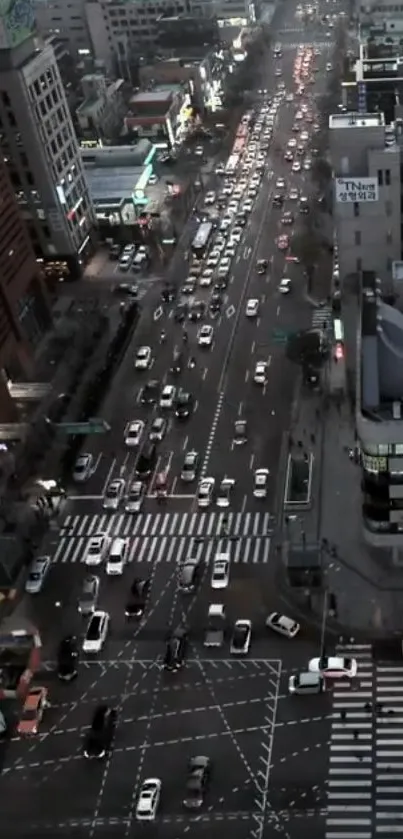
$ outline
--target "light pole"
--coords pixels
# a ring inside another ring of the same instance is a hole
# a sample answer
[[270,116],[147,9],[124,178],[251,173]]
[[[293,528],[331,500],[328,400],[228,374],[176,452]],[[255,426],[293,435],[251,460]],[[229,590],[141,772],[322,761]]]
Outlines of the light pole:
[[325,589],[324,593],[324,597],[322,619],[321,631],[320,650],[320,658],[323,658],[325,650],[325,643],[326,625],[328,613],[328,589]]

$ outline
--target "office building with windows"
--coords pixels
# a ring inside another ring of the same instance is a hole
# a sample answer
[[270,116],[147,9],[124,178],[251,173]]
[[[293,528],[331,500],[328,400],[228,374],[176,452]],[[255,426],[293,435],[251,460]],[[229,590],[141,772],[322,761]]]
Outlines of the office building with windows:
[[35,253],[46,274],[56,279],[73,279],[80,276],[83,265],[92,248],[91,237],[95,220],[94,210],[89,195],[79,149],[54,52],[49,43],[38,48],[33,36],[33,32],[29,33],[26,25],[20,30],[11,30],[6,15],[0,14],[0,145],[23,217],[29,230]]

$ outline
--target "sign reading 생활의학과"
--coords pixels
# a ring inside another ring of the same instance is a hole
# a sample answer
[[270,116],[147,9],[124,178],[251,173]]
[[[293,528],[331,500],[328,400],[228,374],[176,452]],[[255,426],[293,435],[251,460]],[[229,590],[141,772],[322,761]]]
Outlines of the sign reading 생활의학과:
[[378,182],[377,178],[369,177],[357,178],[347,177],[339,178],[335,178],[335,195],[337,203],[366,203],[378,201],[379,193]]

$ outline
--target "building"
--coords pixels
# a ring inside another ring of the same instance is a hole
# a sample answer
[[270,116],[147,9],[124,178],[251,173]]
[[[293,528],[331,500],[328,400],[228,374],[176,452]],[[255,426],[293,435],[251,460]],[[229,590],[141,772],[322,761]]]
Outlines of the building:
[[183,55],[179,57],[160,59],[149,65],[141,65],[139,72],[140,86],[150,88],[152,84],[181,85],[189,94],[191,106],[199,112],[206,108],[216,111],[221,105],[221,96],[223,72],[222,65],[218,66],[217,55],[207,47],[204,51],[204,56],[200,56],[202,49],[198,50],[198,55]]
[[[384,114],[386,124],[392,123],[399,114],[397,110],[400,102],[403,102],[403,60],[392,46],[386,46],[382,49],[373,40],[359,44],[359,57],[354,63],[349,74],[349,78],[342,83],[342,104],[345,109],[373,113],[378,112]],[[374,44],[376,48],[374,54]]]
[[361,318],[358,341],[356,409],[356,429],[361,451],[362,475],[362,509],[364,533],[367,542],[378,547],[402,549],[403,545],[403,388],[403,313],[398,307],[389,305],[382,300],[380,285],[372,272],[363,275]]
[[50,309],[44,285],[29,238],[28,233],[15,197],[13,188],[6,165],[0,156],[0,358],[0,422],[9,423],[17,418],[16,408],[9,394],[7,382],[29,377],[32,369],[34,348],[49,326],[51,321]]
[[156,44],[158,53],[172,55],[184,55],[188,52],[192,54],[207,47],[211,49],[218,48],[220,44],[220,31],[217,18],[213,17],[204,17],[186,14],[176,15],[165,14],[161,16],[158,22],[158,28]]
[[334,219],[339,250],[340,276],[341,285],[347,277],[359,276],[363,271],[374,271],[380,279],[391,282],[393,262],[401,259],[402,249],[401,206],[401,149],[398,136],[386,128],[383,114],[350,112],[333,115],[329,119],[329,131],[331,160],[335,178],[335,188]]
[[38,48],[32,35],[25,29],[9,35],[5,18],[0,16],[0,124],[1,137],[0,142],[23,216],[27,224],[36,255],[43,264],[46,274],[55,278],[75,278],[80,276],[83,263],[91,248],[91,236],[95,218],[86,183],[78,145],[54,52],[50,43]]
[[92,53],[92,45],[88,27],[85,6],[85,0],[71,0],[67,3],[62,0],[33,0],[36,29],[45,38],[50,35],[57,36],[62,40],[70,55],[76,57]]
[[154,141],[172,148],[176,146],[181,136],[183,125],[191,118],[191,106],[190,95],[179,85],[161,85],[155,87],[152,91],[136,93],[130,100],[129,111],[124,120],[126,132],[132,137],[137,138],[146,137]]
[[99,141],[112,140],[119,136],[126,108],[123,93],[123,81],[119,80],[109,83],[103,74],[92,74],[84,76],[81,80],[81,85],[85,99],[76,110],[77,127],[80,139]]

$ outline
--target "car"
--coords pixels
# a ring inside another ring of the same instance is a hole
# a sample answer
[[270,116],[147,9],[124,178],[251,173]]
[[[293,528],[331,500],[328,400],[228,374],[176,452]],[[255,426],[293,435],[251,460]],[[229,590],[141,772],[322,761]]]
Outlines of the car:
[[244,655],[248,653],[250,647],[252,630],[252,624],[250,620],[244,619],[238,619],[234,625],[230,645],[230,655]]
[[140,398],[141,404],[146,405],[152,405],[156,403],[158,397],[159,389],[159,382],[156,380],[149,380],[144,386],[141,391]]
[[146,496],[146,485],[140,481],[133,481],[130,486],[125,501],[125,512],[131,513],[135,513],[140,511]]
[[228,478],[224,478],[221,482],[218,489],[216,501],[218,507],[223,508],[229,507],[231,498],[231,494],[233,489],[235,485],[235,480]]
[[256,263],[256,270],[257,274],[262,275],[266,273],[268,266],[268,260],[266,259],[259,259]]
[[100,583],[99,577],[95,575],[90,575],[85,577],[82,586],[78,601],[78,610],[81,615],[85,616],[89,616],[95,611],[97,604],[99,595]]
[[284,235],[281,235],[277,237],[276,242],[278,250],[283,251],[287,250],[289,246],[289,240],[288,236]]
[[67,635],[60,640],[57,652],[57,675],[60,680],[68,682],[77,677],[78,673],[78,661],[79,657],[77,636],[71,635]]
[[106,510],[117,510],[125,490],[125,481],[121,478],[115,478],[107,486],[105,492],[103,502],[103,508]]
[[187,280],[182,286],[180,290],[181,295],[189,296],[193,295],[196,289],[196,278],[192,277],[194,278],[188,278]]
[[292,286],[292,282],[290,278],[287,278],[283,277],[278,286],[278,290],[280,294],[285,295],[289,294],[291,291]]
[[214,273],[214,270],[211,268],[206,268],[202,273],[200,277],[200,286],[203,287],[207,287],[211,285]]
[[278,190],[282,190],[286,188],[286,186],[285,179],[282,177],[278,177],[276,180],[275,185],[275,189]]
[[171,283],[167,283],[162,290],[161,295],[161,299],[163,303],[169,303],[175,300],[177,291],[175,284]]
[[256,198],[258,193],[257,185],[256,187],[253,183],[248,187],[248,196],[251,198]]
[[231,261],[229,257],[225,256],[220,260],[217,271],[217,275],[220,279],[220,277],[224,277],[229,273],[230,267],[230,263]]
[[85,555],[85,564],[88,566],[98,566],[103,562],[109,547],[110,541],[107,535],[103,533],[90,536]]
[[170,635],[167,640],[166,645],[163,663],[164,669],[170,672],[176,672],[182,669],[185,661],[188,639],[188,633],[186,627],[180,624]]
[[278,208],[282,208],[284,201],[284,196],[280,194],[276,194],[273,196],[272,203],[273,207]]
[[216,590],[220,590],[228,587],[230,570],[230,557],[229,553],[217,553],[214,559],[211,577],[211,587]]
[[259,468],[255,470],[254,477],[254,483],[253,494],[255,498],[263,499],[267,496],[269,476],[271,474],[267,468]]
[[86,734],[84,739],[83,750],[84,757],[88,759],[103,759],[109,754],[114,737],[117,719],[117,710],[105,704],[101,704],[94,711],[89,731]]
[[216,199],[216,193],[213,191],[208,191],[205,196],[205,197],[204,201],[205,205],[211,205],[215,203]]
[[326,65],[326,72],[331,72],[332,68],[332,64],[329,62],[327,62]]
[[213,341],[214,333],[214,328],[210,325],[204,325],[198,330],[197,340],[199,347],[211,347]]
[[127,423],[125,427],[124,436],[124,441],[126,446],[130,448],[139,446],[144,429],[144,422],[141,420],[135,420]]
[[280,634],[290,639],[296,637],[300,630],[300,624],[288,617],[276,612],[272,612],[267,618],[265,623],[267,627]]
[[84,653],[96,653],[100,652],[106,640],[109,628],[109,614],[101,609],[93,613],[88,624],[85,636],[83,640],[82,647]]
[[288,199],[294,201],[298,200],[299,196],[299,192],[298,188],[294,187],[293,186],[290,190],[288,197]]
[[237,245],[239,244],[241,240],[243,235],[244,230],[243,232],[242,228],[236,226],[232,229],[231,234],[231,242],[235,244],[233,245]]
[[29,594],[38,594],[42,589],[46,577],[51,567],[51,557],[47,555],[35,558],[30,566],[25,584],[25,592]]
[[106,574],[109,576],[121,576],[123,573],[125,564],[127,560],[129,544],[126,538],[116,537],[112,540],[106,566]]
[[265,385],[267,381],[267,371],[268,367],[267,362],[263,361],[256,362],[254,374],[253,379],[255,383],[261,385]]
[[206,305],[204,301],[200,300],[194,300],[191,304],[189,310],[189,320],[192,322],[196,322],[204,318],[206,311]]
[[150,346],[141,346],[137,351],[135,359],[135,369],[140,370],[147,370],[151,366],[152,360],[152,352]]
[[199,455],[196,451],[192,450],[187,452],[184,459],[181,471],[180,476],[181,481],[185,483],[189,483],[193,482],[196,478],[200,459]]
[[312,162],[310,158],[306,158],[303,164],[303,169],[306,171],[310,171],[312,167]]
[[162,786],[160,778],[149,778],[144,780],[141,786],[136,806],[136,820],[143,822],[151,822],[156,818],[161,794],[161,788]]
[[74,481],[77,483],[82,483],[86,481],[90,478],[93,473],[94,469],[94,460],[92,454],[86,453],[82,453],[77,459],[75,463],[72,476]]
[[157,442],[162,441],[166,433],[168,425],[167,421],[165,417],[155,417],[152,422],[150,428],[148,436],[149,442]]
[[160,408],[165,409],[171,409],[174,404],[176,396],[176,387],[172,385],[165,385],[161,393],[159,403]]
[[291,149],[290,149],[285,152],[284,157],[285,161],[289,162],[293,162],[294,157],[293,153]]
[[182,565],[180,569],[178,582],[180,591],[186,594],[194,593],[200,580],[201,574],[201,564],[199,556],[193,556],[191,555]]
[[253,201],[250,199],[246,199],[243,203],[241,208],[242,212],[246,213],[250,213],[253,209]]
[[221,254],[219,250],[213,250],[209,255],[206,263],[206,267],[209,268],[214,268],[217,266],[221,256]]
[[114,294],[122,296],[122,295],[136,299],[138,298],[139,288],[138,284],[130,283],[119,283],[113,287],[113,292]]
[[17,727],[17,734],[24,736],[37,734],[39,726],[45,710],[49,705],[48,698],[48,688],[43,686],[32,686],[29,690],[25,700],[20,718]]
[[181,389],[178,393],[175,405],[175,414],[176,418],[181,420],[188,419],[192,415],[194,407],[194,400],[192,394],[188,392]]
[[308,214],[309,212],[309,201],[308,197],[304,196],[303,195],[300,199],[299,204],[299,212],[302,214]]
[[207,624],[204,634],[203,646],[208,647],[221,647],[223,644],[225,639],[226,625],[226,612],[224,604],[210,604],[208,611]]
[[244,419],[239,419],[235,421],[234,425],[233,444],[236,445],[242,445],[246,443],[248,438],[247,435],[247,421]]
[[203,156],[204,152],[203,146],[200,145],[196,146],[196,147],[194,152],[196,156]]
[[215,168],[215,174],[219,176],[223,176],[225,173],[225,166],[222,164],[218,164]]
[[151,582],[150,578],[143,579],[141,578],[135,578],[131,586],[128,600],[125,607],[125,617],[128,619],[139,618],[143,616],[150,593],[151,586]]
[[309,133],[306,131],[302,131],[300,135],[300,140],[301,142],[306,143],[309,141]]
[[188,810],[197,810],[202,807],[209,783],[211,770],[211,762],[209,757],[205,756],[196,756],[189,760],[185,795],[183,801],[184,808]]
[[258,299],[252,298],[247,301],[245,313],[247,318],[253,318],[258,316],[259,310],[259,306],[260,304]]
[[198,487],[197,494],[197,502],[199,507],[204,508],[209,506],[212,500],[215,484],[215,479],[212,477],[204,477],[200,482]]
[[281,219],[282,226],[283,225],[292,225],[294,222],[294,216],[292,212],[290,211],[286,211],[283,215]]
[[157,464],[158,457],[156,443],[148,440],[148,443],[143,447],[136,463],[135,470],[136,477],[143,481],[145,481],[153,472]]
[[357,673],[357,661],[353,658],[334,656],[323,656],[320,658],[315,658],[310,660],[308,666],[309,672],[315,673],[319,673],[326,678],[330,678],[339,679],[344,677],[349,678],[354,678]]

